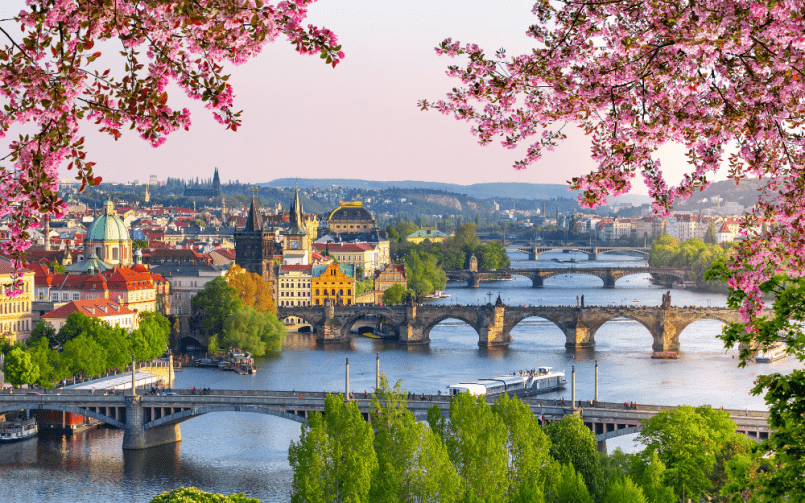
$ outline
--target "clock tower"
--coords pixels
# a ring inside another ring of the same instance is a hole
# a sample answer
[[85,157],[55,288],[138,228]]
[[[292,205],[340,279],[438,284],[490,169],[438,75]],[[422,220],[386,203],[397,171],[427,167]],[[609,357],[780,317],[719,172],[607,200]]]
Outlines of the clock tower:
[[307,265],[310,263],[309,236],[307,229],[302,223],[303,211],[297,186],[294,197],[290,210],[290,227],[284,232],[283,245],[283,263],[288,265],[292,264]]

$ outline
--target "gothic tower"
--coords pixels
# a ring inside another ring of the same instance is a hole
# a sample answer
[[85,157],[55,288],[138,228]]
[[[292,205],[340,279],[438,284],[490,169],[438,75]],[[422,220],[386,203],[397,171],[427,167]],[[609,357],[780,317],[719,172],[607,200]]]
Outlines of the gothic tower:
[[247,271],[258,274],[264,279],[273,282],[274,278],[273,258],[274,252],[274,234],[265,228],[259,209],[259,204],[257,196],[253,195],[245,227],[235,231],[235,248],[236,254],[235,263]]
[[220,180],[219,175],[217,167],[216,166],[215,170],[212,184],[215,195],[214,197],[221,197]]

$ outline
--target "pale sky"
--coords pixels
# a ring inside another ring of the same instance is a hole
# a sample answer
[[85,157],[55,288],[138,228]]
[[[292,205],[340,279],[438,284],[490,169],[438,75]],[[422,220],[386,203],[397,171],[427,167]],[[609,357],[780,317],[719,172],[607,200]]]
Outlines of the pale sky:
[[[97,126],[87,120],[83,127],[90,159],[98,162],[95,171],[107,181],[126,182],[156,174],[161,181],[169,177],[210,177],[217,166],[223,180],[257,183],[284,177],[315,178],[359,178],[373,180],[419,180],[467,184],[489,182],[562,183],[593,168],[587,139],[576,128],[566,128],[570,138],[526,171],[514,171],[511,164],[525,154],[525,144],[509,152],[496,143],[482,148],[469,131],[470,125],[434,111],[421,112],[416,105],[419,98],[436,101],[461,82],[444,76],[447,65],[463,62],[435,54],[434,47],[444,38],[477,43],[491,53],[504,46],[510,55],[525,53],[533,45],[524,32],[535,19],[531,12],[532,0],[408,0],[401,2],[369,0],[320,0],[310,8],[309,22],[335,31],[347,58],[334,70],[317,57],[300,56],[284,38],[266,46],[261,55],[242,66],[228,66],[235,92],[235,108],[244,110],[242,127],[236,132],[225,131],[201,105],[188,99],[175,87],[169,98],[173,108],[189,107],[193,114],[190,132],[177,131],[157,150],[125,128],[119,142],[95,132]],[[670,182],[677,182],[687,165],[679,147],[665,147],[659,154]],[[0,18],[10,17],[24,7],[24,0],[2,0]],[[633,193],[647,193],[641,181],[636,180]],[[100,46],[100,50],[113,54],[118,49]]]

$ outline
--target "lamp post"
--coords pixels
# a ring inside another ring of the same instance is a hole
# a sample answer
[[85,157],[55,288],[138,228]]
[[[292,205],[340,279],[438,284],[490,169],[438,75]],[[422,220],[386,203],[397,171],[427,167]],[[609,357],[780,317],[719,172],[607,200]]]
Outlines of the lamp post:
[[135,354],[132,354],[132,396],[136,395],[136,376],[135,378],[136,370],[136,365]]

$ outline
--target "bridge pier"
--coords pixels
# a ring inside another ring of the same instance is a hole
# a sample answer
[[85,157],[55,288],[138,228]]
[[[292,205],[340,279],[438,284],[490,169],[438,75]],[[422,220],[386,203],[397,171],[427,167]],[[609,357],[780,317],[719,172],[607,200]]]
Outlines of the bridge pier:
[[420,345],[429,343],[429,335],[425,332],[425,328],[417,319],[417,305],[410,304],[406,306],[406,323],[400,326],[399,334],[399,342],[410,345]]
[[175,424],[160,426],[148,429],[144,429],[144,414],[141,395],[125,396],[126,420],[122,448],[125,450],[138,450],[181,441],[181,436],[179,424]]
[[605,273],[603,277],[604,284],[604,288],[609,289],[614,289],[615,287],[616,279],[611,269],[608,268]]
[[528,276],[532,281],[532,288],[543,288],[544,284],[544,280],[542,274],[540,273],[536,273]]
[[480,281],[481,277],[479,274],[471,273],[470,274],[467,281],[469,289],[470,288],[476,288],[476,289],[480,287]]
[[494,306],[490,317],[486,313],[482,318],[477,329],[479,336],[479,346],[485,347],[504,346],[509,344],[512,340],[510,334],[505,329],[505,307],[502,304]]
[[576,318],[574,321],[561,327],[566,337],[566,342],[565,347],[569,349],[578,349],[591,348],[595,346],[594,333],[585,323],[580,320],[580,309],[577,309]]

